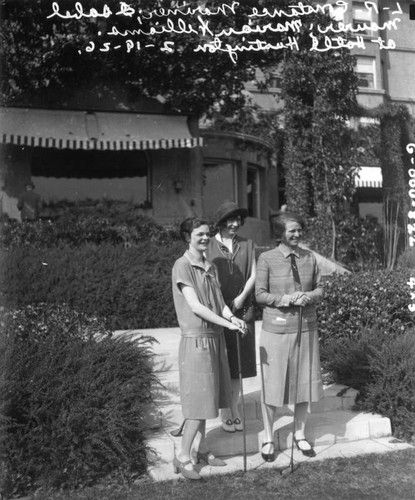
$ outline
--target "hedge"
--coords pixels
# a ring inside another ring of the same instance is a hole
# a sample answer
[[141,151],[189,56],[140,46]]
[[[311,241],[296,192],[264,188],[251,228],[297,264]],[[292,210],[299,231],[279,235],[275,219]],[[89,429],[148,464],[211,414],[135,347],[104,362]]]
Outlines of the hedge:
[[118,475],[120,479],[127,480],[145,472],[147,466],[144,417],[151,399],[150,385],[154,380],[149,362],[151,339],[145,337],[135,341],[127,338],[114,338],[98,319],[87,317],[64,306],[54,307],[44,304],[38,307],[29,307],[15,311],[3,312],[0,357],[4,369],[1,386],[2,418],[0,422],[2,446],[1,469],[3,492],[8,495],[24,493],[42,487],[76,487],[92,483],[102,476]]
[[150,328],[175,326],[177,322],[172,299],[171,284],[171,272],[174,261],[185,252],[185,244],[177,241],[167,246],[146,241],[126,249],[121,245],[86,245],[79,247],[70,247],[66,246],[47,249],[18,248],[2,254],[0,304],[8,308],[18,308],[39,303],[56,304],[66,304],[78,311],[106,319],[109,326],[114,329]]
[[409,311],[410,297],[410,288],[406,285],[412,273],[411,269],[402,269],[398,271],[379,271],[372,273],[362,273],[332,277],[325,282],[325,298],[318,309],[320,341],[322,364],[337,382],[350,386],[360,391],[358,405],[362,410],[379,413],[390,418],[395,436],[411,439],[415,434],[415,315]]
[[[110,327],[116,329],[169,327],[177,326],[171,291],[171,270],[174,262],[185,250],[184,242],[176,241],[166,245],[150,242],[143,242],[129,248],[119,245],[85,245],[78,248],[65,246],[46,249],[20,248],[0,254],[3,262],[0,277],[0,305],[16,308],[41,302],[53,304],[65,303],[81,312],[106,318]],[[319,307],[319,323],[322,346],[332,337],[338,338],[355,334],[363,327],[369,326],[380,320],[396,329],[402,329],[413,324],[413,315],[408,308],[410,297],[409,288],[405,285],[412,270],[403,268],[395,271],[364,272],[327,278],[325,285],[325,299]]]
[[1,222],[0,229],[0,247],[7,249],[12,249],[24,247],[37,248],[47,248],[65,245],[77,247],[87,244],[110,244],[117,245],[121,244],[126,247],[146,241],[164,244],[180,240],[177,228],[173,227],[164,227],[157,224],[151,219],[142,215],[117,217],[89,210],[85,213],[81,212],[79,217],[74,213],[66,212],[58,219],[42,219],[38,221],[21,223],[15,220],[6,220]]
[[372,272],[362,272],[353,274],[337,275],[326,279],[324,285],[325,292],[324,299],[318,308],[319,328],[321,343],[323,348],[330,341],[345,338],[352,338],[360,332],[362,328],[369,328],[376,324],[384,325],[393,330],[402,332],[415,325],[415,315],[409,311],[410,297],[410,288],[406,285],[411,275],[411,270],[403,268],[399,270],[380,270]]

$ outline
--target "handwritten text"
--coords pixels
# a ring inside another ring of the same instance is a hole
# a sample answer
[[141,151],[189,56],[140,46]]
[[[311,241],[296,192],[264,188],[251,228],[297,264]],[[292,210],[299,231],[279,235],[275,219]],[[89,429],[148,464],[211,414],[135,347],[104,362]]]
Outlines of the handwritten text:
[[[370,44],[377,44],[381,50],[392,50],[397,47],[389,33],[397,30],[402,12],[400,4],[396,1],[396,10],[391,11],[389,20],[379,22],[378,9],[376,2],[367,1],[362,4],[370,21],[358,22],[352,19],[352,13],[348,12],[349,4],[345,1],[339,0],[333,4],[308,5],[301,2],[284,8],[250,7],[236,1],[212,7],[201,5],[192,6],[186,3],[172,2],[169,8],[161,7],[146,11],[121,0],[116,10],[104,4],[98,8],[85,8],[81,2],[76,2],[71,10],[61,8],[59,2],[52,2],[51,13],[46,17],[63,22],[71,20],[91,19],[99,24],[100,29],[96,38],[86,41],[85,47],[79,49],[78,53],[107,52],[114,50],[136,51],[152,49],[171,54],[182,50],[183,43],[187,43],[191,35],[193,52],[210,54],[217,53],[226,53],[234,64],[242,52],[250,52],[290,50],[299,50],[299,37],[308,31],[310,51],[323,52],[345,48],[350,49],[356,48],[364,49]],[[316,26],[307,21],[307,16],[322,13],[332,15],[335,7],[337,15],[335,21]],[[232,19],[234,15],[238,19],[238,23],[226,25],[225,19]],[[283,40],[274,41],[277,33],[285,34]],[[180,42],[180,35],[186,36],[186,42]],[[387,31],[389,36],[382,37]],[[220,15],[221,22],[217,22]]]

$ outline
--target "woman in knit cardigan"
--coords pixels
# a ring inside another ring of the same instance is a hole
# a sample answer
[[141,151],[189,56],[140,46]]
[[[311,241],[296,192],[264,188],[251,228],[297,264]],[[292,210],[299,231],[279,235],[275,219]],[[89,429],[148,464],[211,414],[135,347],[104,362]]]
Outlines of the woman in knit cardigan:
[[[312,445],[305,439],[305,425],[310,402],[320,400],[323,395],[317,328],[316,305],[323,297],[320,272],[313,253],[299,246],[304,227],[303,220],[294,213],[280,212],[273,221],[277,243],[277,247],[260,255],[257,266],[256,285],[256,299],[258,304],[264,307],[262,330],[260,336],[260,355],[262,382],[262,409],[264,425],[264,439],[261,452],[265,461],[275,460],[273,426],[276,407],[286,405],[295,405],[294,418],[295,433],[294,440],[298,449],[306,456],[315,456]],[[299,367],[297,366],[298,352],[297,338],[299,313],[301,307],[303,311],[302,330]],[[298,371],[298,385],[296,386],[296,371]]]

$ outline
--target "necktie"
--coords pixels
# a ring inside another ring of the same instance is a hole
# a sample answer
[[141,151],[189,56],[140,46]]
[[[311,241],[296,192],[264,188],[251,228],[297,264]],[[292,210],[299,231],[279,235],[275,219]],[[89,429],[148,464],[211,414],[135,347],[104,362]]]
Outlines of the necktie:
[[290,254],[291,260],[291,266],[294,280],[295,288],[296,291],[301,291],[301,282],[296,262],[296,258],[294,254],[292,253]]

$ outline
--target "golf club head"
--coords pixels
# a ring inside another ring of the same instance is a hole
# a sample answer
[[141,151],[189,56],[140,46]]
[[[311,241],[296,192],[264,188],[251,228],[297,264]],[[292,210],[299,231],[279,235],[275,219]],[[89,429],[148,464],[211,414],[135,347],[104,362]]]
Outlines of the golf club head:
[[299,468],[300,464],[290,464],[289,466],[284,468],[280,470],[280,473],[284,478],[289,476]]

